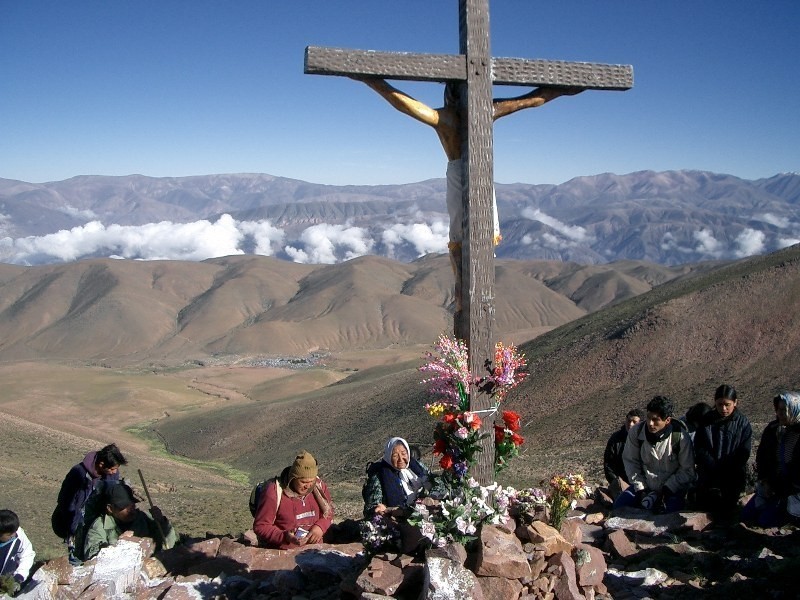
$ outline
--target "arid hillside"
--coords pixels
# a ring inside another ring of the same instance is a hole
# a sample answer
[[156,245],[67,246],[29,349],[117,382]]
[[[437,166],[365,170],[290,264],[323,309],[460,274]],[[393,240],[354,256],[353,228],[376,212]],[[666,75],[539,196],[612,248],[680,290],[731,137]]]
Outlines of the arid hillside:
[[[249,483],[279,471],[303,447],[318,455],[324,476],[332,482],[340,517],[360,514],[359,493],[367,460],[376,459],[387,436],[399,434],[429,450],[434,422],[422,409],[427,397],[417,368],[438,334],[449,330],[450,272],[446,257],[429,257],[408,265],[367,257],[336,266],[303,266],[264,258],[235,257],[202,263],[89,261],[54,267],[0,267],[0,417],[0,429],[8,459],[0,474],[5,503],[23,515],[38,551],[47,557],[63,552],[48,523],[62,475],[87,451],[116,440],[131,460],[125,474],[137,482],[136,468],[143,468],[157,500],[184,533],[240,532],[252,523],[247,507]],[[800,246],[774,254],[727,264],[708,264],[677,269],[634,263],[584,267],[568,263],[497,261],[498,339],[517,342],[530,361],[530,377],[504,403],[524,415],[525,452],[500,477],[501,482],[528,487],[554,471],[579,470],[599,483],[602,448],[624,411],[658,393],[673,396],[680,410],[708,397],[720,382],[734,384],[758,436],[771,415],[771,396],[780,388],[795,388],[799,379]],[[303,358],[317,339],[334,340],[315,365]],[[284,330],[278,340],[265,332]],[[261,358],[284,357],[275,364]]]
[[[0,360],[57,360],[109,365],[175,365],[195,361],[206,362],[210,357],[305,356],[310,353],[382,348],[397,345],[430,344],[439,332],[451,330],[452,276],[447,256],[431,255],[410,264],[369,256],[335,265],[302,265],[266,257],[236,256],[202,262],[91,260],[65,264],[30,267],[0,265]],[[522,342],[590,312],[641,293],[658,284],[708,267],[668,267],[632,261],[590,267],[552,261],[524,261],[500,260],[497,265],[497,332]]]
[[[656,393],[672,397],[681,413],[696,401],[710,401],[714,389],[723,382],[739,388],[742,410],[752,419],[757,436],[771,417],[771,398],[778,389],[797,387],[800,376],[800,331],[797,323],[800,306],[800,246],[771,255],[744,260],[695,277],[667,283],[653,290],[574,321],[521,346],[530,361],[530,377],[506,400],[506,406],[522,413],[525,423],[526,451],[505,476],[514,481],[544,476],[554,469],[577,468],[597,477],[605,441],[629,407],[644,405]],[[424,445],[430,443],[433,421],[424,413],[425,391],[419,383],[421,358],[403,364],[360,371],[328,387],[290,399],[275,407],[254,392],[252,403],[194,416],[161,420],[156,428],[175,452],[196,458],[228,462],[248,472],[272,472],[287,462],[295,448],[314,448],[326,463],[327,470],[344,478],[361,476],[365,462],[375,457],[385,437],[398,433]]]

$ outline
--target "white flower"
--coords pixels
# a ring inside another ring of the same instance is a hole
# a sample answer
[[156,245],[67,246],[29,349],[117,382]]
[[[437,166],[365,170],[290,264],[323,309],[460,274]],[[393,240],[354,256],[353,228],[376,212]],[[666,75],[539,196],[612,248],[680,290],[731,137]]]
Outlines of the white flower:
[[421,534],[425,537],[434,542],[436,537],[436,529],[435,524],[429,521],[422,521],[420,528]]
[[476,529],[474,523],[470,520],[463,517],[458,517],[456,520],[456,528],[462,533],[466,535],[470,535],[475,533]]
[[462,440],[467,438],[469,434],[469,432],[466,427],[460,427],[455,431],[453,435],[457,438]]

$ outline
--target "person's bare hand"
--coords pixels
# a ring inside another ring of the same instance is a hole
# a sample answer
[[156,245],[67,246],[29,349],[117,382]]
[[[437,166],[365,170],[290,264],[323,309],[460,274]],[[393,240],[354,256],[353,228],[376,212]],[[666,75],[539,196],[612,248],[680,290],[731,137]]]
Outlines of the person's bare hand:
[[314,524],[310,529],[307,535],[302,538],[300,545],[312,544],[316,544],[322,542],[323,533],[320,527]]
[[376,515],[383,515],[387,510],[387,506],[381,503],[375,507],[374,511]]

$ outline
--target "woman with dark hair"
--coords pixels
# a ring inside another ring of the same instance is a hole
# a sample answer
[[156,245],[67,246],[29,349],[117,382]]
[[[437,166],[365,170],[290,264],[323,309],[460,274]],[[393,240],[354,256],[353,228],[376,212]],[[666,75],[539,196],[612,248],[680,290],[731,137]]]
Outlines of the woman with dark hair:
[[734,509],[744,491],[747,477],[747,466],[752,446],[752,430],[749,420],[738,408],[737,391],[729,385],[721,385],[715,391],[714,400],[715,410],[710,411],[703,416],[694,438],[694,447],[698,480],[696,488],[696,502],[700,508],[711,511]]
[[742,520],[755,523],[762,527],[771,527],[781,525],[800,516],[800,442],[800,394],[796,392],[783,392],[772,398],[777,418],[769,423],[763,432],[756,456],[757,485],[755,493],[742,511]]

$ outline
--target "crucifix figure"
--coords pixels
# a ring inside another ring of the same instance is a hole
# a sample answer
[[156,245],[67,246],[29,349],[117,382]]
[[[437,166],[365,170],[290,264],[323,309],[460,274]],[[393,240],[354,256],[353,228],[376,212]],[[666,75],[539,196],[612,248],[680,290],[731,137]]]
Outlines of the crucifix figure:
[[[489,0],[458,0],[460,53],[456,55],[441,55],[367,51],[334,48],[306,47],[305,72],[311,74],[346,76],[365,81],[400,110],[410,108],[408,114],[435,127],[449,159],[461,160],[461,288],[456,301],[461,303],[463,317],[454,319],[455,336],[468,344],[470,369],[473,376],[479,378],[485,375],[486,364],[493,359],[494,284],[493,167],[492,123],[494,119],[526,107],[508,104],[506,113],[493,103],[492,84],[537,87],[533,92],[508,101],[522,102],[536,98],[542,103],[559,95],[574,94],[584,90],[626,90],[633,86],[633,72],[631,66],[509,58],[492,58],[489,49]],[[435,112],[420,103],[412,110],[408,97],[380,81],[385,79],[426,81],[450,84],[452,100]],[[489,434],[483,442],[474,476],[484,485],[493,480],[494,452],[491,419],[484,419],[482,431]],[[471,410],[490,410],[491,400],[486,393],[476,392],[470,395]]]
[[[445,86],[443,107],[434,109],[388,84],[384,79],[363,78],[362,81],[389,102],[394,108],[431,127],[436,131],[448,161],[446,173],[446,199],[449,218],[449,238],[448,247],[455,280],[454,291],[455,307],[454,316],[454,334],[458,337],[462,311],[462,294],[463,192],[462,144],[459,108],[459,85],[449,81]],[[492,121],[526,108],[538,107],[553,99],[565,95],[572,95],[582,92],[582,88],[539,88],[526,94],[512,98],[493,99],[492,104]],[[501,240],[495,195],[492,192],[493,242],[496,246]]]

